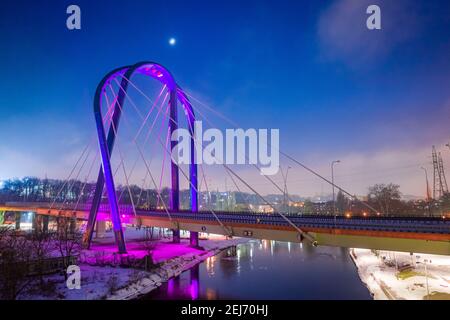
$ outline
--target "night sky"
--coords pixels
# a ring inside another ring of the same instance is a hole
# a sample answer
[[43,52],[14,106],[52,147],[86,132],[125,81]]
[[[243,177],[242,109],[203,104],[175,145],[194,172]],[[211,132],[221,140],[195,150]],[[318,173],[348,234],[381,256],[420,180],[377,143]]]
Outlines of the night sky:
[[[450,1],[288,1],[284,0],[270,1],[197,1],[105,1],[33,1],[1,0],[0,5],[0,62],[2,73],[0,80],[0,180],[28,175],[64,177],[95,130],[92,108],[92,99],[98,82],[110,69],[144,60],[157,61],[169,68],[181,86],[245,128],[280,128],[281,148],[329,177],[329,163],[337,158],[343,162],[336,169],[336,181],[355,193],[364,194],[368,185],[379,182],[398,182],[404,194],[424,196],[424,177],[420,166],[425,166],[431,175],[431,145],[437,145],[449,170],[450,150],[443,145],[449,141],[450,91]],[[329,191],[329,187],[311,181],[312,177],[293,169],[290,187],[293,193],[312,195]],[[66,7],[71,4],[80,5],[82,13],[82,30],[70,31],[66,28]],[[382,14],[382,30],[369,31],[366,26],[368,4],[379,4]],[[171,37],[177,38],[174,46],[168,45]],[[263,187],[264,193],[274,192]]]

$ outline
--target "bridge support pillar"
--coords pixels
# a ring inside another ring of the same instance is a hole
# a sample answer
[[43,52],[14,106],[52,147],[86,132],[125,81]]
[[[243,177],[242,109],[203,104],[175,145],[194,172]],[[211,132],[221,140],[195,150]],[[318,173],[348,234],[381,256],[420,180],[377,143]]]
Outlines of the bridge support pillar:
[[76,229],[76,225],[77,223],[76,218],[70,218],[69,225],[69,229],[71,234],[75,233]]
[[190,246],[193,247],[199,247],[199,233],[197,232],[191,231],[190,234]]
[[106,226],[106,221],[97,220],[96,225],[96,238],[103,238],[105,236]]
[[21,212],[16,212],[15,215],[15,229],[17,230],[21,229],[20,228]]
[[46,216],[40,215],[39,216],[36,212],[35,214],[34,212],[32,220],[33,225],[32,226],[32,230],[38,232],[43,232],[44,218]]
[[235,246],[231,246],[231,247],[227,249],[226,256],[229,257],[235,257],[237,254],[237,247]]
[[180,230],[178,229],[172,229],[173,244],[174,243],[180,243]]
[[41,228],[40,227],[40,216],[38,214],[34,213],[32,215],[32,231],[34,231],[39,232]]
[[46,215],[45,214],[42,218],[42,230],[45,234],[46,233],[48,232],[49,224],[49,219],[50,217]]
[[57,218],[56,216],[56,223],[57,233],[59,234],[61,232],[62,218],[58,216]]

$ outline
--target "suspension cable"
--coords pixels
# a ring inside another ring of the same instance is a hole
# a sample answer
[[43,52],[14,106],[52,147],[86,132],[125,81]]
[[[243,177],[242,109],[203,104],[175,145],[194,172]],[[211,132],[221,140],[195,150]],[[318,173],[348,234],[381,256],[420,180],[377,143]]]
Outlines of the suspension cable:
[[[137,157],[133,165],[131,171],[130,169],[129,177],[131,177],[132,173],[133,173],[138,161],[139,157]],[[128,186],[127,188],[129,192],[133,207],[133,210],[136,216],[134,201],[134,200],[131,194],[130,187]],[[156,122],[156,121],[159,116],[160,112],[159,111],[156,117],[155,117],[150,129],[150,131],[152,131]],[[144,118],[142,114],[138,113],[142,120],[143,119],[144,119],[144,123],[141,127],[145,126],[148,117]],[[121,199],[125,190],[122,190],[118,200],[120,202]],[[128,95],[125,91],[123,91],[130,102],[132,102],[131,98]],[[146,143],[148,139],[148,134],[145,140],[144,145]],[[112,91],[114,95],[114,91],[110,85],[111,93]],[[118,105],[121,110],[122,110],[122,108],[119,103]],[[130,127],[132,126],[128,123],[126,124]],[[127,118],[124,117],[124,118],[127,123]],[[125,177],[128,182],[129,178]],[[135,109],[137,109],[137,106],[135,106]],[[149,113],[150,115],[151,111],[151,109]],[[153,106],[152,109],[154,108]]]
[[[231,236],[232,234],[223,224],[216,214],[212,208],[210,209],[213,215],[226,232],[227,233]],[[193,189],[197,192],[198,192],[198,190],[192,183],[182,168],[178,166],[179,169],[182,173]],[[138,88],[128,79],[124,76],[121,77],[125,79],[125,80],[139,91],[145,98],[149,99],[145,93],[144,93]],[[169,114],[169,119],[177,124],[178,124],[177,120],[176,122]],[[163,147],[164,148],[165,147],[160,138],[159,137],[158,141]],[[170,156],[171,152],[167,149],[164,149],[167,151]],[[196,138],[194,136],[194,144],[195,142]],[[153,176],[152,179],[153,181]],[[206,180],[205,183],[206,185]]]
[[[150,169],[148,164],[143,154],[141,149],[135,140],[133,140],[133,142],[138,150],[141,157],[144,162],[144,163],[152,181],[158,195],[158,196],[163,204],[164,209],[169,218],[170,221],[173,222],[173,220],[168,209],[167,208],[166,204],[162,197],[159,189],[158,188]],[[119,108],[122,109],[119,102],[118,101]],[[127,121],[124,122],[128,123]]]
[[[314,175],[318,177],[347,195],[358,202],[359,202],[368,208],[376,213],[380,212],[365,202],[359,199],[354,195],[324,177],[315,171],[286,153],[276,148],[281,154],[290,160],[303,168]],[[236,123],[219,112],[201,102],[190,94],[186,93],[186,95],[195,100],[200,104],[206,107],[210,110],[215,112],[216,114],[220,114],[221,118],[222,118],[234,126],[239,127]],[[271,146],[270,142],[267,143]]]
[[[59,190],[54,198],[54,199],[50,206],[50,211],[53,208],[59,196],[65,187],[75,170],[87,150],[95,140],[95,134],[93,134],[93,137],[83,150],[69,174],[67,178],[65,179],[63,184]],[[106,121],[110,113],[111,113],[111,118],[112,116],[111,110],[113,109],[111,104],[107,110],[107,112],[104,117],[102,121]]]

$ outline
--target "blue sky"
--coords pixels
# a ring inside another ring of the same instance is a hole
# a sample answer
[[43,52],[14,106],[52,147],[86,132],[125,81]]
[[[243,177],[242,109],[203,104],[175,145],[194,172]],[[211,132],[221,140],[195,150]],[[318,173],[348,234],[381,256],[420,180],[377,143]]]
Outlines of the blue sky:
[[[171,69],[179,84],[245,128],[280,128],[281,147],[324,174],[328,174],[330,160],[342,159],[336,180],[355,192],[363,194],[368,185],[377,182],[397,182],[406,194],[424,194],[422,164],[429,168],[431,145],[435,144],[443,153],[444,161],[450,160],[450,151],[443,146],[450,138],[448,127],[450,111],[450,3],[446,1],[290,1],[286,0],[272,1],[152,1],[17,1],[5,0],[0,2],[0,63],[3,75],[0,80],[0,180],[25,175],[64,176],[95,129],[92,112],[92,99],[97,83],[110,69],[143,60],[157,61]],[[292,187],[298,193],[313,194],[319,192],[324,185],[314,184],[300,172],[292,175]],[[365,27],[366,9],[369,4],[379,4],[382,14],[382,30],[370,31]],[[72,3],[81,6],[82,30],[70,31],[65,28],[67,6]],[[170,37],[178,39],[175,47],[167,44]]]

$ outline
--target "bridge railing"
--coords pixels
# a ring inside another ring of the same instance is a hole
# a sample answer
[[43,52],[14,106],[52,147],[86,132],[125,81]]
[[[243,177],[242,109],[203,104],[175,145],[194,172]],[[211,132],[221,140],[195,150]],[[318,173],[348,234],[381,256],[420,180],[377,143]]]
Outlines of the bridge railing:
[[[27,208],[42,208],[51,210],[82,211],[89,211],[92,204],[88,203],[83,204],[69,203],[61,204],[61,203],[39,202],[7,202],[4,204],[6,207]],[[129,215],[133,213],[133,209],[131,205],[119,205],[119,210],[121,214]],[[101,203],[99,208],[99,212],[109,213],[110,209],[109,204],[105,203]]]
[[[315,228],[361,230],[428,233],[450,234],[450,219],[444,219],[424,217],[356,217],[348,218],[340,216],[336,217],[336,219],[332,216],[323,216],[301,215],[288,214],[289,219],[300,228]],[[179,210],[181,211],[171,212],[171,216],[176,219],[188,219],[197,220],[208,222],[216,222],[218,217],[224,224],[231,223],[235,223],[252,225],[256,224],[272,226],[289,226],[288,222],[276,213],[233,212],[215,211],[215,216],[209,211],[202,211],[195,213],[185,210]],[[26,202],[9,202],[4,205],[14,207],[23,207],[24,209],[37,208],[44,208],[62,210],[74,210],[89,211],[92,204],[81,204],[77,205],[73,203],[59,204],[46,203]],[[142,216],[167,218],[167,213],[162,210],[146,210],[138,209],[136,212],[138,216]],[[122,215],[133,215],[133,208],[129,205],[120,205],[119,210]],[[109,213],[109,204],[100,204],[99,212]]]

